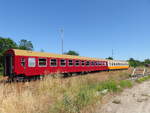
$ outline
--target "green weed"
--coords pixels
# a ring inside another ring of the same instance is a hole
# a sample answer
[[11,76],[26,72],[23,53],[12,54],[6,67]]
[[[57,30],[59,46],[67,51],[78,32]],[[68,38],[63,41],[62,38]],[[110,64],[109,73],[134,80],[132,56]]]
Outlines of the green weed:
[[144,76],[146,77],[142,77],[136,80],[136,82],[141,83],[145,81],[150,79],[150,76]]
[[101,91],[105,89],[108,89],[109,92],[114,92],[119,91],[119,89],[117,85],[117,82],[113,80],[109,80],[98,84],[97,87],[97,91]]
[[119,84],[121,88],[128,88],[133,86],[132,82],[128,80],[122,80],[122,82],[121,80]]

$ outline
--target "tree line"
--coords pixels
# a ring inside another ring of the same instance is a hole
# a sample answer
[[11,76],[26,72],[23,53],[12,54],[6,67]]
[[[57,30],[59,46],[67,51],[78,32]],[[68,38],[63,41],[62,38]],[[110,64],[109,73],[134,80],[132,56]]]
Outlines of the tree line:
[[146,59],[143,61],[133,59],[135,58],[130,58],[128,61],[130,66],[132,67],[136,67],[143,66],[150,67],[150,59]]

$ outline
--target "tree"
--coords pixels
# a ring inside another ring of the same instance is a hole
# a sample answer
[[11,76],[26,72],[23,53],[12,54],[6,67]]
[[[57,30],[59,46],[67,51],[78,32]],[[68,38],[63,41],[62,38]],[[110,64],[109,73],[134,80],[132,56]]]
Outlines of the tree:
[[109,57],[105,59],[113,60],[113,58],[111,57]]
[[0,37],[0,68],[2,66],[3,60],[3,54],[7,49],[11,49],[12,47],[12,49],[17,48],[17,44],[11,39],[10,38],[6,38]]
[[6,38],[0,37],[0,54],[3,54],[4,51],[11,48],[17,48],[17,44],[11,39],[10,38]]
[[150,59],[145,59],[144,62],[144,64],[150,64]]
[[134,67],[143,66],[144,65],[143,62],[142,62],[138,60],[133,59],[135,58],[130,58],[128,61],[130,66]]
[[67,52],[63,54],[70,55],[79,56],[79,53],[75,52],[77,51],[70,50]]
[[32,42],[24,39],[23,39],[21,40],[20,41],[18,47],[19,49],[28,50],[33,50],[33,46]]
[[145,59],[143,63],[144,65],[149,67],[150,65],[150,59]]

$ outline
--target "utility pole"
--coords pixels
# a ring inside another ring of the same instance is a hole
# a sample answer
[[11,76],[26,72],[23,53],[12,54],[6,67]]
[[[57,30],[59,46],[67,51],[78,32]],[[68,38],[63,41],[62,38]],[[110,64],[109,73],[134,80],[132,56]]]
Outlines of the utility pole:
[[61,44],[61,49],[62,55],[64,53],[63,50],[63,46],[64,46],[63,42],[64,30],[62,27],[60,30],[60,32]]

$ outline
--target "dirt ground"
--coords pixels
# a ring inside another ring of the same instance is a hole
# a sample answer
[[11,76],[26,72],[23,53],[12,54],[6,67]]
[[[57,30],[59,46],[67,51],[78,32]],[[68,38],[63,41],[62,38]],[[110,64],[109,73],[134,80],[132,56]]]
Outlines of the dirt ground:
[[107,103],[100,107],[98,107],[97,111],[96,109],[96,113],[150,113],[150,81],[147,81],[141,84],[138,84],[133,87],[130,89],[126,89],[120,94],[110,99]]

